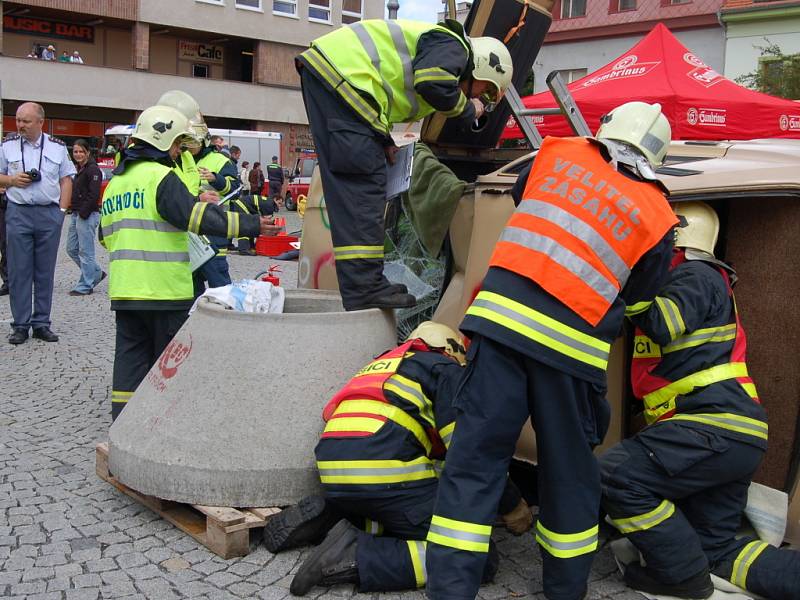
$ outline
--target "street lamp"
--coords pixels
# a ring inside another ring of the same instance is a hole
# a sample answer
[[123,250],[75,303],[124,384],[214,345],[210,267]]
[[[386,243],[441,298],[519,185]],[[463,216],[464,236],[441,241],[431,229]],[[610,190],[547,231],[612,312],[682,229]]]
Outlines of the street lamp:
[[387,4],[388,14],[388,19],[397,19],[397,14],[399,7],[399,0],[388,0]]

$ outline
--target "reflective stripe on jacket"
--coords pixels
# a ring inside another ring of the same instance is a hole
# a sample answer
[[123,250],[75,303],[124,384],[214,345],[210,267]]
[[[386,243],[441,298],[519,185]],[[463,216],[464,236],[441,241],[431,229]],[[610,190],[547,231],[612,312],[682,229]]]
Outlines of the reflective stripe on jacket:
[[[425,33],[436,31],[451,35],[463,45],[466,54],[471,53],[466,41],[455,33],[441,26],[406,20],[363,20],[340,28],[313,41],[310,49],[301,54],[308,66],[340,95],[346,104],[372,127],[387,136],[393,123],[416,121],[436,111],[415,90],[415,84],[437,77],[448,77],[455,80],[455,76],[442,70],[424,73],[413,71],[413,63],[419,39]],[[464,96],[458,113],[462,110],[466,100]]]
[[[321,481],[328,493],[345,493],[365,487],[372,490],[428,484],[437,478],[436,459],[444,456],[445,448],[441,436],[452,437],[454,412],[446,410],[434,412],[434,400],[428,397],[420,382],[397,372],[406,359],[416,368],[403,369],[407,373],[418,373],[422,379],[429,379],[425,385],[430,391],[445,367],[449,368],[457,363],[430,350],[420,342],[410,341],[382,355],[360,370],[342,390],[333,397],[324,410],[325,428],[315,450]],[[436,424],[440,416],[446,423]],[[414,357],[427,357],[424,361]]]
[[[746,370],[746,336],[742,327],[726,270],[706,263],[707,268],[719,272],[728,294],[729,311],[726,323],[724,323],[724,313],[711,322],[715,316],[704,313],[709,309],[702,303],[696,305],[690,301],[691,296],[709,296],[709,290],[685,290],[686,299],[679,300],[686,305],[682,311],[701,311],[700,320],[704,324],[713,326],[694,328],[686,325],[692,315],[682,312],[681,305],[667,295],[659,295],[649,309],[660,324],[663,323],[670,342],[660,345],[636,327],[631,371],[633,393],[644,402],[644,412],[648,424],[663,420],[678,420],[688,423],[700,424],[767,441],[768,427],[755,385]],[[687,279],[685,284],[679,272],[677,282],[666,288],[677,299],[676,292],[679,284],[685,287],[698,279]],[[696,277],[713,276],[709,269],[697,274]],[[685,264],[679,255],[678,264]],[[698,269],[697,263],[688,267]]]
[[656,245],[677,221],[661,191],[655,184],[634,181],[621,174],[605,161],[597,146],[582,138],[557,138],[547,137],[536,158],[521,202],[506,225],[490,260],[490,267],[500,267],[528,278],[567,306],[592,326],[596,325],[608,311],[628,279],[631,269],[645,253]]
[[159,184],[170,172],[169,168],[156,162],[139,161],[111,179],[103,195],[100,225],[104,244],[109,253],[109,297],[113,300],[189,300],[194,297],[188,249],[188,235],[162,218],[157,209],[156,197]]

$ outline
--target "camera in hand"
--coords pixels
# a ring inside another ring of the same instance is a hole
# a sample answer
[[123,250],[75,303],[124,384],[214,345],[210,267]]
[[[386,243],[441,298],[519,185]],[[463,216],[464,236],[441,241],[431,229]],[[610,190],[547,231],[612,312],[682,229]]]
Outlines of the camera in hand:
[[34,168],[33,168],[28,171],[24,173],[29,176],[31,182],[37,182],[41,180],[41,173],[38,169]]

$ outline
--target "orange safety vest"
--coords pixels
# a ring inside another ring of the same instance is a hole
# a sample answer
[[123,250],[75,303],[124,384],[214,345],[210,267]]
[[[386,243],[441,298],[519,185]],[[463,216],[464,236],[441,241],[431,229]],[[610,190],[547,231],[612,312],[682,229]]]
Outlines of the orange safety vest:
[[628,278],[631,270],[641,256],[656,245],[677,221],[661,189],[654,183],[633,181],[617,171],[605,161],[595,144],[583,138],[562,138],[546,137],[535,160],[521,202],[507,223],[490,260],[490,266],[500,267],[531,279],[594,327],[609,310]]

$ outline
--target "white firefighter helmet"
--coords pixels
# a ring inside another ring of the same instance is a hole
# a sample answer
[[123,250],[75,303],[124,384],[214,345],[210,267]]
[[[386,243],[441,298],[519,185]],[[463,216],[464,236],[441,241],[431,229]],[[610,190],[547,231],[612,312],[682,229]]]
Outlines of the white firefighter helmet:
[[657,103],[649,104],[642,102],[635,101],[623,104],[615,108],[601,118],[601,125],[596,134],[597,139],[609,139],[624,142],[640,151],[655,168],[663,163],[671,138],[671,128],[669,122],[661,110],[661,105]]
[[181,136],[190,135],[188,119],[174,107],[156,105],[148,108],[143,111],[137,120],[134,132],[131,137],[149,144],[160,150],[165,151],[169,150],[175,140]]
[[208,130],[198,104],[196,100],[189,94],[180,90],[171,90],[166,92],[159,98],[157,105],[170,106],[176,109],[180,112],[189,120],[190,126],[190,134],[187,140],[186,146],[202,147],[206,138],[210,138]]
[[494,86],[494,90],[488,91],[480,97],[487,106],[487,110],[495,105],[503,96],[511,83],[513,72],[513,62],[509,51],[503,42],[492,37],[475,37],[469,39],[472,49],[474,67],[472,73],[472,79],[488,82]]
[[461,335],[447,326],[433,321],[427,321],[422,323],[409,334],[407,340],[420,339],[429,347],[433,349],[440,349],[446,354],[450,356],[463,365],[466,361],[466,350],[463,344],[463,339]]
[[677,202],[672,209],[679,218],[681,222],[676,226],[675,247],[688,248],[703,251],[713,256],[719,232],[719,219],[716,211],[704,202]]

